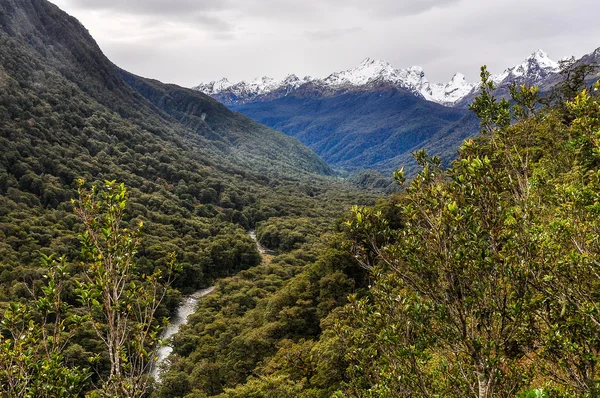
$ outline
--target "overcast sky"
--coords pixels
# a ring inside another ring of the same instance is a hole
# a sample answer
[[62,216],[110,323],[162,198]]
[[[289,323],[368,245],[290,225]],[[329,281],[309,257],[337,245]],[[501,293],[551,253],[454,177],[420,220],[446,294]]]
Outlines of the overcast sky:
[[600,0],[266,0],[51,0],[83,23],[109,58],[119,66],[133,73],[171,83],[188,86],[226,77],[233,81],[266,75],[281,79],[291,73],[323,77],[332,72],[351,68],[367,57],[386,60],[397,68],[421,65],[430,81],[448,81],[456,71],[464,73],[470,81],[478,80],[479,65],[486,64],[494,74],[520,62],[536,49],[542,48],[555,60],[571,55],[580,56],[600,46]]

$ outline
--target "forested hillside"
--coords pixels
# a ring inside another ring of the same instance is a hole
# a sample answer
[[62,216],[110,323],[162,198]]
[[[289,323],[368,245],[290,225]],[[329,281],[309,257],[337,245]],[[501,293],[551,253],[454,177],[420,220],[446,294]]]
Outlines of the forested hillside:
[[[142,261],[162,258],[170,243],[185,253],[187,267],[196,269],[197,276],[183,279],[192,286],[203,284],[201,276],[208,260],[202,260],[201,249],[218,236],[238,233],[269,217],[307,214],[315,197],[335,191],[330,182],[308,173],[332,173],[326,164],[298,142],[230,111],[210,98],[194,92],[173,116],[160,110],[127,85],[116,68],[103,55],[81,25],[46,1],[3,2],[0,56],[0,126],[2,145],[0,180],[3,218],[2,260],[8,266],[37,264],[38,249],[63,254],[78,250],[69,241],[69,232],[74,226],[68,201],[74,194],[76,178],[84,178],[90,181],[115,180],[126,183],[132,194],[133,217],[147,218],[147,246]],[[249,238],[240,236],[239,242],[246,242],[248,250],[253,250]],[[170,99],[177,96],[176,88],[171,87]],[[165,110],[174,112],[174,104],[168,103]],[[162,241],[167,245],[156,245],[153,240]],[[313,216],[327,215],[319,210]]]

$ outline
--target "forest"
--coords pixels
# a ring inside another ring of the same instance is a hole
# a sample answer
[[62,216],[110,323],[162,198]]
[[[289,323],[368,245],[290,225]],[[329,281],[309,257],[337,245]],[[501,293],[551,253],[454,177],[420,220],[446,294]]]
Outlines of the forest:
[[[260,264],[261,258],[247,231],[270,219],[289,225],[295,219],[307,219],[321,231],[332,228],[324,221],[337,218],[354,203],[373,204],[376,196],[335,177],[325,163],[298,141],[234,113],[205,95],[127,75],[106,59],[84,26],[45,0],[18,1],[0,2],[0,164],[0,396],[20,397],[91,396],[137,396],[151,392],[148,375],[160,330],[184,295],[212,284],[216,280]],[[291,247],[311,237],[287,239],[282,232],[277,237]],[[116,298],[108,294],[109,275],[122,275],[115,281]],[[191,103],[197,113],[183,114]]]

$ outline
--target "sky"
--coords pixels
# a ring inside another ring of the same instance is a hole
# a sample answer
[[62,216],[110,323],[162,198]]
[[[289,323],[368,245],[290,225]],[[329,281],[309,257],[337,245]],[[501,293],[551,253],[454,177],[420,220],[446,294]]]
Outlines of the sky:
[[579,57],[600,47],[599,0],[250,0],[50,0],[79,20],[90,32],[109,59],[122,68],[139,75],[187,87],[226,77],[231,81],[250,80],[258,76],[268,76],[280,79],[291,73],[300,76],[325,77],[333,72],[350,69],[367,57],[389,61],[396,69],[416,65],[422,66],[429,81],[446,82],[457,72],[464,73],[469,81],[478,81],[479,66],[486,64],[493,74],[521,62],[536,49],[541,48],[554,60],[573,55]]

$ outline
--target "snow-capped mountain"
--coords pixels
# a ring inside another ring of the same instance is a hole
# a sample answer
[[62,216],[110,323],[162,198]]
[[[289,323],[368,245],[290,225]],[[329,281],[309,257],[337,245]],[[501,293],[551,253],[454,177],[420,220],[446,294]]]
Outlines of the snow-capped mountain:
[[540,49],[538,49],[527,58],[524,62],[506,70],[500,74],[491,76],[494,83],[499,86],[505,82],[509,82],[521,80],[525,80],[530,84],[535,83],[547,77],[551,74],[556,73],[560,70],[559,63],[554,61],[549,58],[547,53]]
[[286,96],[304,84],[314,80],[311,77],[299,78],[295,75],[291,74],[281,81],[265,76],[257,78],[249,82],[243,81],[236,83],[232,83],[226,78],[216,81],[201,84],[193,88],[217,99],[227,105],[241,104],[250,102],[259,98],[263,98],[277,92],[276,98]]
[[[531,85],[538,85],[542,91],[547,91],[560,80],[560,64],[549,58],[547,53],[539,49],[534,52],[521,63],[509,68],[498,74],[489,76],[497,88],[494,94],[498,97],[508,98],[510,95],[509,88],[512,83]],[[479,90],[479,83],[475,88],[454,103],[453,106],[465,108],[471,103],[478,94]]]
[[[258,101],[272,100],[294,94],[299,95],[329,96],[351,91],[360,92],[383,88],[393,88],[407,90],[421,98],[447,106],[462,105],[471,101],[477,91],[479,83],[469,83],[463,74],[457,72],[448,83],[430,83],[420,65],[398,70],[385,61],[366,58],[356,67],[343,71],[333,73],[323,79],[308,76],[301,79],[291,74],[281,81],[264,76],[249,82],[242,81],[234,84],[225,79],[202,84],[194,88],[211,96],[228,105],[238,105]],[[543,50],[536,50],[521,63],[491,77],[492,81],[499,87],[506,86],[512,82],[536,84],[559,71],[559,63],[551,60]]]
[[322,95],[332,95],[340,92],[351,91],[367,91],[377,87],[391,87],[411,91],[416,95],[431,101],[446,105],[450,105],[460,99],[462,95],[471,91],[476,86],[466,81],[463,75],[457,73],[448,84],[431,84],[426,78],[423,69],[417,65],[403,69],[396,69],[389,62],[366,58],[356,67],[340,72],[335,72],[323,79],[308,77],[301,79],[294,75],[290,75],[280,81],[266,77],[258,78],[250,82],[243,81],[233,84],[225,78],[221,80],[202,84],[193,88],[218,99],[228,105],[238,105],[263,99],[269,100],[289,95],[299,90],[302,86],[310,84],[311,89],[315,89]]
[[[263,78],[248,82],[232,83],[226,80],[200,85],[199,89],[211,95],[236,111],[258,122],[297,138],[336,168],[351,171],[363,168],[369,168],[387,172],[405,164],[411,169],[411,153],[423,147],[447,162],[455,158],[457,147],[467,138],[477,134],[481,126],[475,114],[467,109],[478,93],[479,85],[467,81],[464,75],[456,73],[448,83],[429,82],[422,67],[415,66],[398,70],[387,62],[367,58],[355,67],[320,78],[289,76],[281,80]],[[509,98],[511,83],[538,85],[542,96],[565,79],[562,73],[558,73],[559,65],[538,49],[522,62],[505,70],[490,70],[500,74],[490,76],[497,85],[494,95],[499,98]],[[572,59],[574,64],[600,65],[600,48],[578,60]],[[588,78],[596,80],[593,72]]]
[[202,84],[195,88],[199,89],[198,90],[203,92],[208,95],[212,95],[217,94],[228,89],[234,85],[226,78],[217,81],[213,81],[209,83]]
[[425,99],[445,105],[452,105],[460,100],[473,91],[473,89],[478,85],[474,83],[468,83],[464,75],[460,73],[456,73],[452,78],[450,82],[446,84],[439,83],[427,84],[421,91]]

